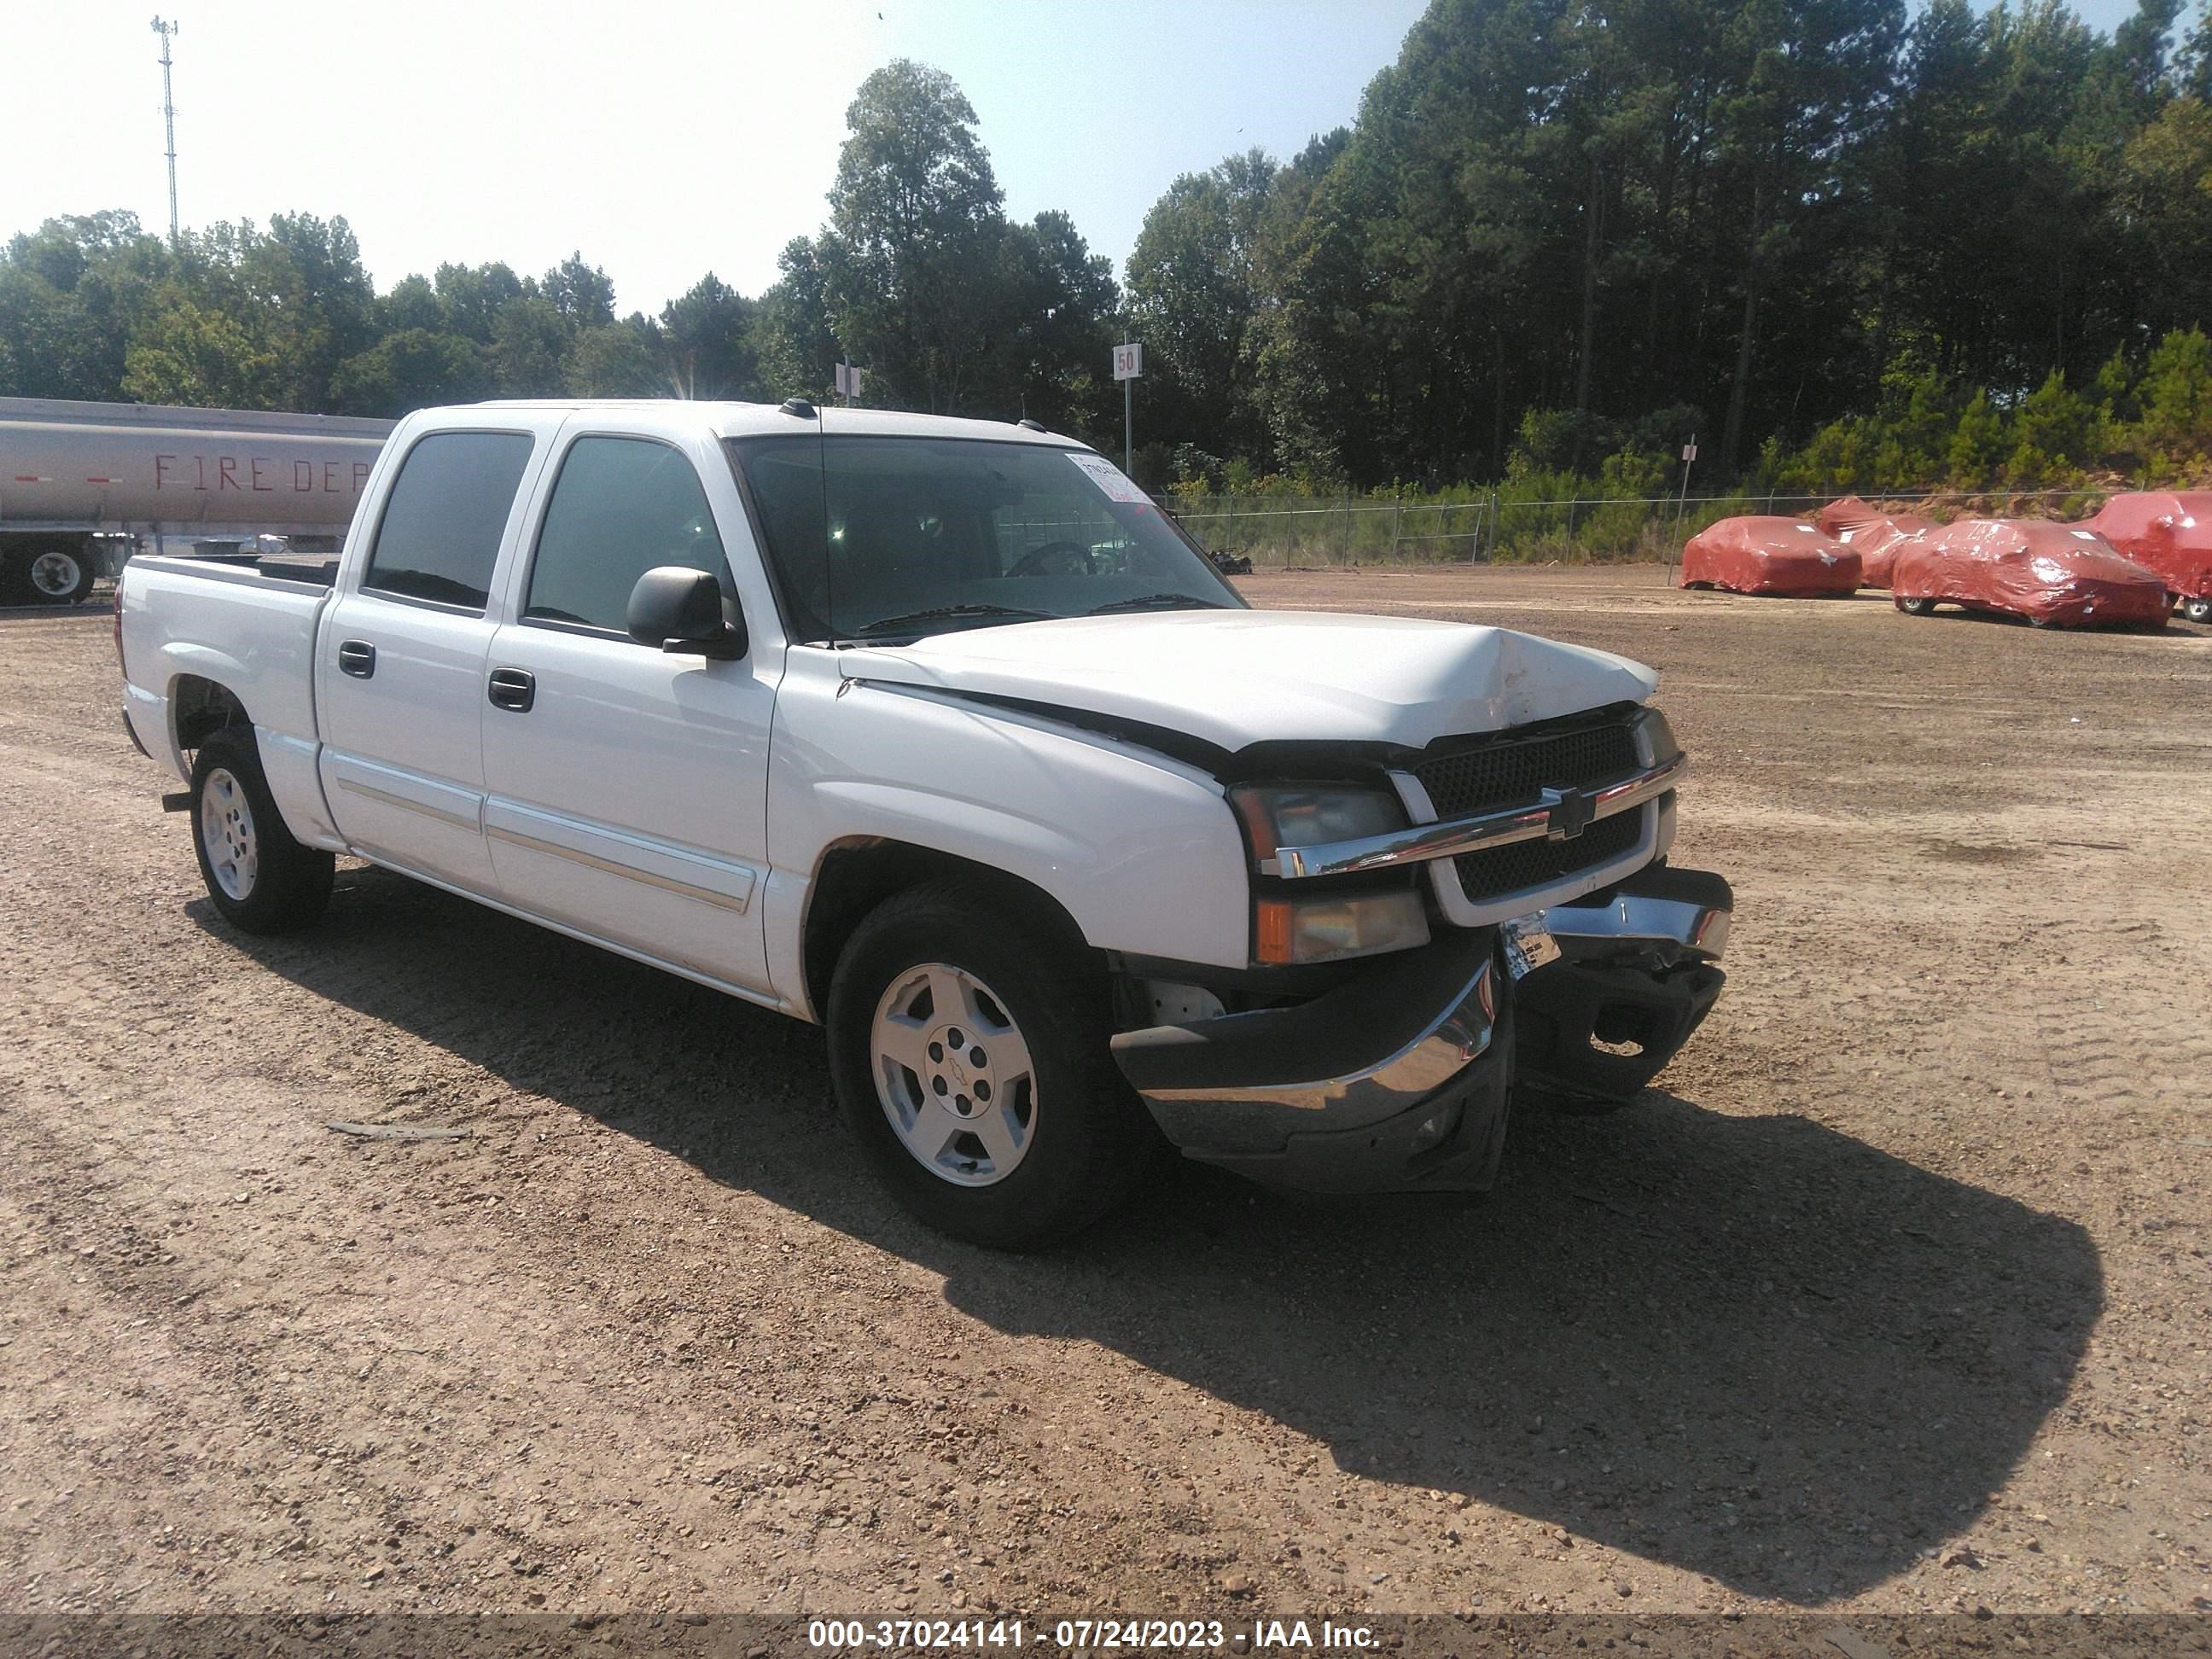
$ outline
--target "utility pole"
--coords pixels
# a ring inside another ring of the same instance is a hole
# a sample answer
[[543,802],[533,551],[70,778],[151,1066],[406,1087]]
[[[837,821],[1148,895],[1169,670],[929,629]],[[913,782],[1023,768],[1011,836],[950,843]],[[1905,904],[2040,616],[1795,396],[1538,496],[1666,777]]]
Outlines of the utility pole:
[[1670,572],[1681,540],[1680,532],[1686,511],[1686,494],[1692,466],[1698,454],[1697,435],[1693,431],[1688,442],[1683,446],[1680,453],[1683,467],[1682,481],[1678,504],[1677,525],[1668,562]]
[[170,240],[173,250],[179,243],[179,234],[174,131],[174,111],[172,93],[172,58],[170,46],[172,37],[180,31],[179,25],[156,15],[150,25],[164,41],[159,62],[163,69],[164,106],[169,199]]

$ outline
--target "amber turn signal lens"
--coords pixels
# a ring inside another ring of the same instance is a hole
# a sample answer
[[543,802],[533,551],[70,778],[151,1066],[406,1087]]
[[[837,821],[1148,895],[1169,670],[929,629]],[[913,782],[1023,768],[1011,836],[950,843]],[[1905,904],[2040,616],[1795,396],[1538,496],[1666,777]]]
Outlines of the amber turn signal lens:
[[1255,950],[1256,961],[1264,965],[1321,962],[1425,945],[1430,939],[1424,907],[1415,891],[1403,890],[1369,896],[1297,900],[1261,899],[1255,902]]
[[1268,797],[1257,792],[1244,790],[1232,792],[1230,798],[1246,830],[1255,860],[1263,860],[1273,857],[1279,849],[1274,817]]

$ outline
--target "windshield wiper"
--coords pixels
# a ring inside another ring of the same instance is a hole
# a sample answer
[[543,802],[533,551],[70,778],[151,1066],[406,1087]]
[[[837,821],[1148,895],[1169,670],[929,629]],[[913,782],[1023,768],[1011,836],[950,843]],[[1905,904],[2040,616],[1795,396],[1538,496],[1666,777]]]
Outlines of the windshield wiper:
[[1085,615],[1095,616],[1124,611],[1147,609],[1205,609],[1224,608],[1186,593],[1172,592],[1161,592],[1106,603],[1086,611]]
[[852,637],[864,638],[904,630],[913,625],[939,620],[973,617],[997,617],[1046,619],[1054,613],[1000,605],[993,603],[964,603],[935,607],[902,615],[877,619],[855,630]]

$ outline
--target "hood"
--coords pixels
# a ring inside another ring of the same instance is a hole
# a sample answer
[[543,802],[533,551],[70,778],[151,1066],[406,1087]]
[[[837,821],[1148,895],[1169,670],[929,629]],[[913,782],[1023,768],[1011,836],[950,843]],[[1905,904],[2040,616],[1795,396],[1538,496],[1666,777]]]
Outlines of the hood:
[[1270,741],[1357,741],[1419,747],[1443,736],[1491,732],[1650,696],[1658,678],[1652,670],[1618,656],[1496,628],[1419,619],[1282,611],[1206,610],[1065,619],[948,632],[902,647],[847,648],[839,658],[846,678],[920,686],[1079,709],[1179,732],[1231,751]]

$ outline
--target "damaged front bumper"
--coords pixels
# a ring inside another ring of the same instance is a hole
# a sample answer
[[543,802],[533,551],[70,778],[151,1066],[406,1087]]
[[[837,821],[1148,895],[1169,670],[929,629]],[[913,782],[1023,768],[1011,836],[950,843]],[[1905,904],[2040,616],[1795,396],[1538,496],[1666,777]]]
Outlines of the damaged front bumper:
[[1272,1186],[1320,1192],[1486,1189],[1495,1177],[1516,1084],[1576,1098],[1628,1099],[1678,1050],[1717,999],[1732,896],[1718,876],[1656,867],[1574,904],[1553,907],[1541,919],[1559,948],[1559,957],[1512,981],[1494,927],[1455,931],[1424,948],[1379,959],[1372,970],[1302,1005],[1123,1032],[1113,1039],[1115,1058],[1167,1136],[1190,1158],[1230,1169]]
[[1716,873],[1660,866],[1645,870],[1609,890],[1541,913],[1544,926],[1560,949],[1559,958],[1522,978],[1516,988],[1519,1085],[1530,1093],[1569,1103],[1620,1104],[1632,1099],[1680,1049],[1717,1000],[1726,977],[1718,965],[1732,921],[1733,895],[1728,883]]

